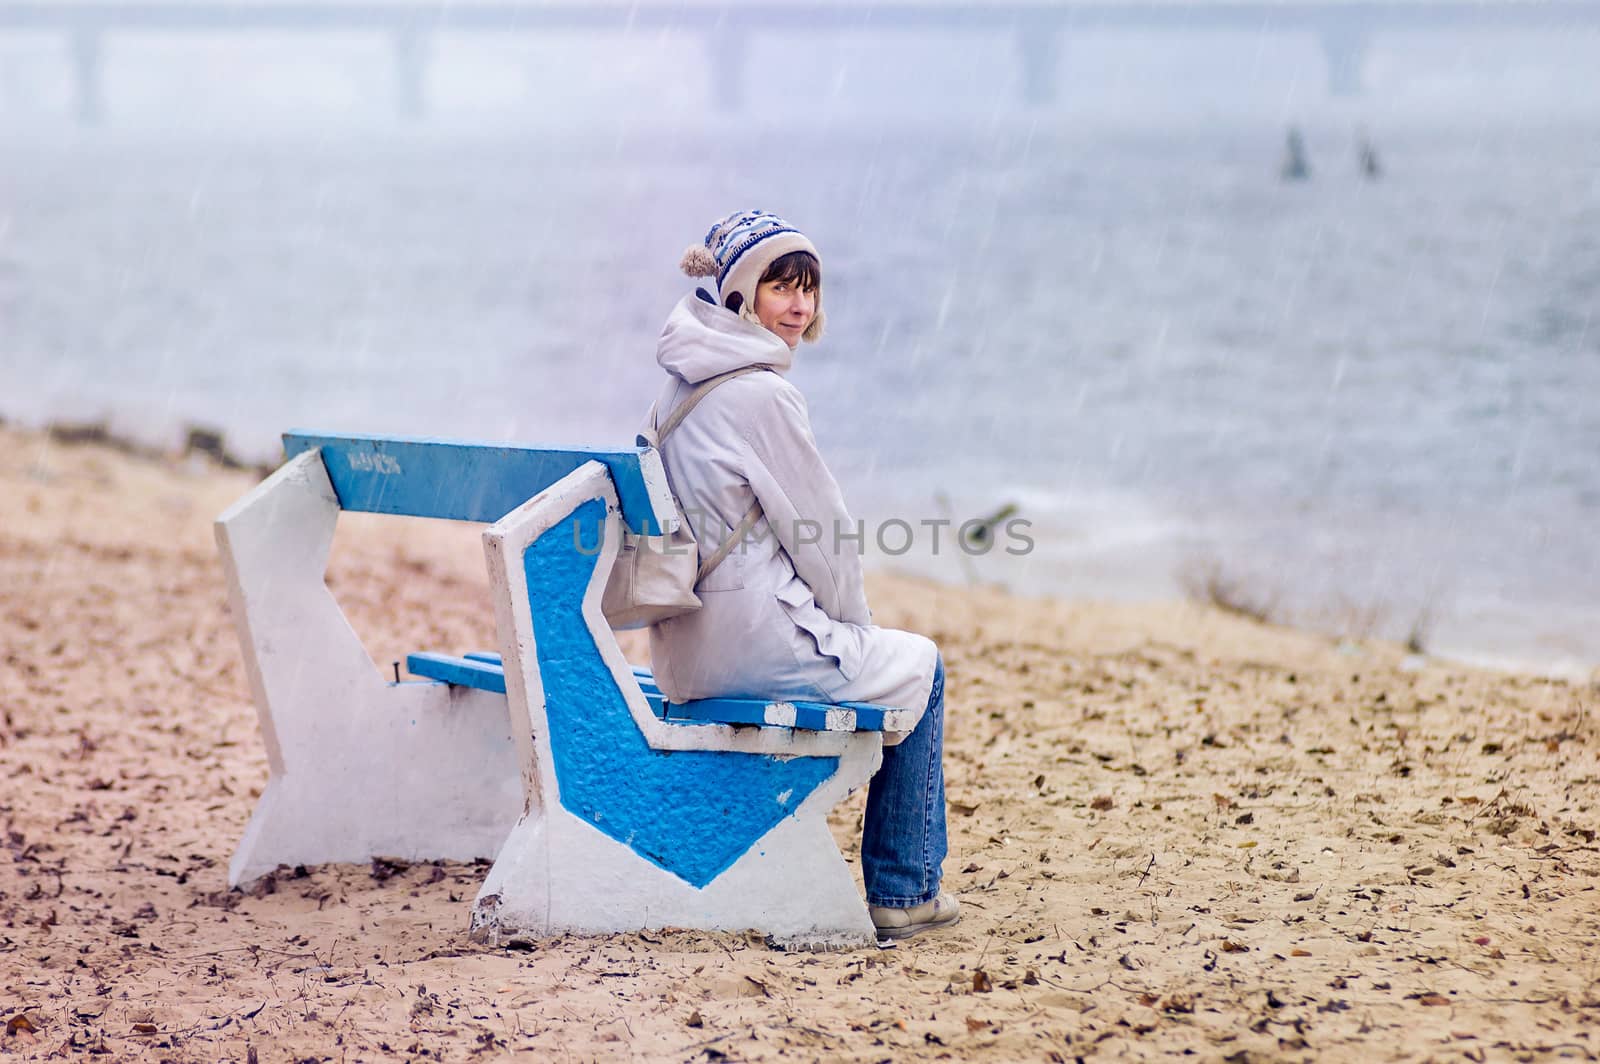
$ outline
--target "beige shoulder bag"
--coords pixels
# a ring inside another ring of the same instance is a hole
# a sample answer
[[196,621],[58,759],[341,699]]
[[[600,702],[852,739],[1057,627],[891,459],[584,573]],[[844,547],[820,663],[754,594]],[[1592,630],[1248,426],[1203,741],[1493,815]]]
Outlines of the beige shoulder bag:
[[[753,504],[734,531],[703,564],[699,564],[697,542],[676,493],[672,499],[679,519],[677,530],[661,536],[638,535],[625,530],[602,600],[602,610],[610,627],[621,629],[645,627],[701,608],[702,603],[695,591],[701,581],[723,561],[763,516],[759,502]],[[651,416],[652,427],[640,435],[640,442],[660,451],[663,442],[705,396],[721,384],[739,376],[768,369],[763,366],[748,366],[703,380],[673,411],[665,423],[656,428],[656,416]]]

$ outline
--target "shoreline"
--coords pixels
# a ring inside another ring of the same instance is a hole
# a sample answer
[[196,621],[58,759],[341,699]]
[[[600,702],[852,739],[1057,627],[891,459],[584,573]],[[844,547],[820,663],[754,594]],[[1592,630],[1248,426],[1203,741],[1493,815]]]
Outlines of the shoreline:
[[[1036,592],[1017,585],[1020,581],[984,580],[947,562],[912,554],[909,559],[868,555],[863,563],[868,572],[928,581],[960,591],[980,587],[997,587],[1018,598],[1048,602],[1121,603],[1159,608],[1184,603],[1209,605],[1237,615],[1328,640],[1334,646],[1361,648],[1368,645],[1399,646],[1401,641],[1377,635],[1340,631],[1334,623],[1318,625],[1312,616],[1284,616],[1281,610],[1264,610],[1228,601],[1228,596],[1197,587],[1175,587],[1175,595],[1126,592],[1113,581],[1101,581],[1092,595],[1079,596],[1048,588]],[[0,428],[39,436],[61,446],[97,446],[144,461],[160,464],[203,460],[222,470],[248,470],[258,481],[271,473],[282,460],[237,453],[231,448],[226,431],[212,425],[184,421],[168,433],[135,433],[120,429],[109,415],[90,420],[63,419],[13,423],[0,414]],[[1511,675],[1523,675],[1600,684],[1600,661],[1585,662],[1566,655],[1540,658],[1505,655],[1486,648],[1433,649],[1426,645],[1411,654],[1424,660]]]
[[[1544,1059],[1600,1049],[1600,986],[1591,961],[1600,945],[1600,725],[1595,687],[1430,662],[1408,671],[1403,648],[1377,644],[1355,659],[1323,639],[1194,605],[1049,601],[871,573],[868,587],[879,623],[922,631],[941,644],[949,677],[945,760],[951,844],[944,882],[963,899],[962,922],[886,949],[833,954],[777,953],[750,935],[677,931],[545,940],[524,951],[473,946],[464,932],[483,866],[448,862],[284,869],[247,894],[226,889],[226,865],[266,780],[266,763],[209,524],[255,482],[248,471],[216,469],[207,458],[157,461],[0,428],[0,777],[16,782],[0,799],[11,861],[0,862],[0,1039],[22,1060],[103,1048],[111,1059],[240,1060],[261,1048],[297,1059],[337,1049],[349,1061],[513,1051],[543,1059],[687,1059],[707,1047],[742,1060],[1085,1059],[1188,1053],[1207,1059],[1425,1060],[1458,1055]],[[326,579],[380,672],[405,650],[482,648],[496,638],[477,527],[353,514],[341,519]],[[864,797],[854,795],[829,822],[854,872]]]

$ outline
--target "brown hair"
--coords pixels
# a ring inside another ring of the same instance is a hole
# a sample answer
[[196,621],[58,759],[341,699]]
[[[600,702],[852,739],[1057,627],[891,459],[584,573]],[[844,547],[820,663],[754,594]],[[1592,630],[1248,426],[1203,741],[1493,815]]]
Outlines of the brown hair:
[[[812,291],[821,290],[822,274],[820,263],[816,256],[807,251],[797,250],[778,257],[769,264],[757,283],[762,284],[777,281],[799,284],[803,290]],[[737,314],[743,305],[743,295],[737,291],[728,293],[724,306]]]
[[799,284],[803,290],[810,291],[820,289],[822,282],[822,273],[819,260],[808,251],[793,251],[779,257],[769,265],[758,283],[781,281]]

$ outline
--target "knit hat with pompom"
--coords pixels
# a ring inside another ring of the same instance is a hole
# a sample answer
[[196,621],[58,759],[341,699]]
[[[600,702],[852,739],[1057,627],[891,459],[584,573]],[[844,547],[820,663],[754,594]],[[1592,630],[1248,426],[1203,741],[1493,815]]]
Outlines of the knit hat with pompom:
[[[729,295],[737,291],[741,295],[740,315],[753,320],[756,290],[766,269],[779,257],[795,251],[808,252],[820,261],[820,256],[808,238],[783,219],[767,211],[749,210],[731,214],[715,223],[700,244],[691,245],[684,254],[679,267],[691,277],[716,277],[720,304],[727,306]],[[803,340],[814,341],[821,335],[823,319],[820,290],[815,317],[803,334]]]

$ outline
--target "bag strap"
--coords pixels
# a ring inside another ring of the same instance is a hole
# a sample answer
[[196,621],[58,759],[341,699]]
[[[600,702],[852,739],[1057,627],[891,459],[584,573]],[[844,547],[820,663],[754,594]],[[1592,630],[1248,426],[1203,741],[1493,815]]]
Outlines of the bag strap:
[[759,501],[755,501],[733,532],[701,566],[696,575],[695,583],[696,587],[743,541],[763,515],[763,511]]
[[[702,399],[718,386],[737,377],[771,369],[766,365],[753,365],[743,367],[710,377],[698,384],[685,399],[676,406],[665,423],[656,428],[656,442],[658,446],[687,416]],[[656,423],[658,415],[652,414],[652,424]]]
[[[679,425],[702,399],[718,386],[737,377],[771,369],[766,365],[751,365],[719,374],[700,382],[674,409],[664,424],[658,424],[658,413],[652,408],[651,420],[654,438],[649,444],[658,448],[668,435]],[[755,501],[733,532],[699,568],[695,580],[696,587],[743,541],[764,514],[760,502]]]

